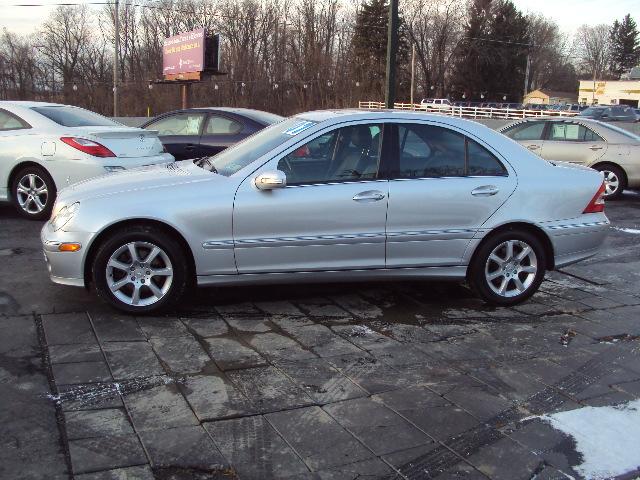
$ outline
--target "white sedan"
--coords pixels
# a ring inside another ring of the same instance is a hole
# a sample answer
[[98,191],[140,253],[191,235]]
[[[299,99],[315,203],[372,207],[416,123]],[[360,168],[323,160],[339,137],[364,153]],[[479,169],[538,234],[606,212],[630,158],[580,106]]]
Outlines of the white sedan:
[[0,201],[11,201],[24,217],[37,220],[45,219],[50,216],[58,190],[74,183],[110,172],[148,165],[172,162],[174,157],[167,153],[157,136],[157,132],[128,127],[95,113],[78,107],[42,102],[0,101]]

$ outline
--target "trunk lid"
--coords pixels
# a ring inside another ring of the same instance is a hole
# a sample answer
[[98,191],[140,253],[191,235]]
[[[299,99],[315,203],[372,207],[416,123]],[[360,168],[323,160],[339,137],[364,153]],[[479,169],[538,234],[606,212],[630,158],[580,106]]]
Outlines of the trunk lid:
[[84,138],[95,141],[103,145],[113,152],[119,158],[134,158],[155,156],[163,152],[163,146],[158,137],[156,131],[137,128],[113,126],[115,127],[96,126],[92,127],[74,127],[69,135]]

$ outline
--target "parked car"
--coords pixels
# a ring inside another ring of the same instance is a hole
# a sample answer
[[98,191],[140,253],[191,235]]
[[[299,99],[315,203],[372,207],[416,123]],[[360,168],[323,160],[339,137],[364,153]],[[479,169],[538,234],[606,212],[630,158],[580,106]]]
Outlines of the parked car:
[[192,285],[222,285],[404,279],[468,280],[481,298],[494,305],[512,305],[525,300],[538,289],[546,270],[561,267],[594,255],[605,238],[609,223],[604,213],[602,174],[580,166],[546,162],[508,138],[478,123],[453,117],[401,111],[345,111],[306,112],[273,125],[217,155],[105,177],[76,185],[62,191],[52,218],[43,228],[41,236],[52,281],[75,286],[94,285],[100,297],[122,311],[137,313],[154,312],[177,302]]
[[23,217],[40,221],[49,217],[59,190],[76,182],[107,173],[136,167],[173,161],[173,157],[165,151],[155,132],[128,127],[95,113],[78,107],[39,102],[0,101],[0,201],[11,201]]
[[423,107],[427,107],[432,110],[441,110],[445,111],[450,109],[452,106],[451,100],[444,98],[446,99],[424,99],[420,102]]
[[638,121],[634,111],[632,107],[620,105],[614,105],[610,106],[592,106],[580,112],[578,116],[582,118],[590,118],[605,122],[621,121],[622,122],[634,122]]
[[571,117],[537,118],[518,121],[502,128],[501,132],[547,160],[570,162],[587,166],[604,173],[606,187],[605,195],[607,199],[615,199],[620,197],[626,188],[640,188],[640,137],[630,132],[612,125],[579,116]]
[[281,121],[283,117],[263,111],[239,108],[210,107],[212,108],[194,108],[169,112],[159,116],[143,124],[142,128],[149,130],[157,130],[160,138],[166,149],[178,160],[182,160],[214,155],[252,134],[274,123]]

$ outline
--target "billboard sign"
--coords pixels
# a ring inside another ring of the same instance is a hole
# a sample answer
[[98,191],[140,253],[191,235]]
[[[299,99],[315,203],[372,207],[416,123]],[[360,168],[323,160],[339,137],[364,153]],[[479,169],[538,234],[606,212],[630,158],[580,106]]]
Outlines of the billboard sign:
[[204,68],[205,38],[205,30],[202,28],[192,31],[183,33],[164,39],[163,48],[163,76],[194,72],[201,72]]

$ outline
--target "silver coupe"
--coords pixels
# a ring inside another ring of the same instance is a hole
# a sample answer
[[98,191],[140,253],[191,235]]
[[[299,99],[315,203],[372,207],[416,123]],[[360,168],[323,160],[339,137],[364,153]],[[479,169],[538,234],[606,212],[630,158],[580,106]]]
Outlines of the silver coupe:
[[142,313],[156,311],[178,302],[192,286],[334,281],[430,279],[468,281],[481,298],[493,305],[511,305],[527,299],[537,290],[546,272],[595,255],[604,239],[610,223],[604,213],[604,185],[602,173],[573,164],[547,162],[501,134],[472,121],[414,112],[345,110],[304,113],[274,124],[215,156],[114,173],[74,185],[60,191],[51,219],[42,229],[41,238],[52,281],[67,285],[94,286],[99,296],[122,311]]

